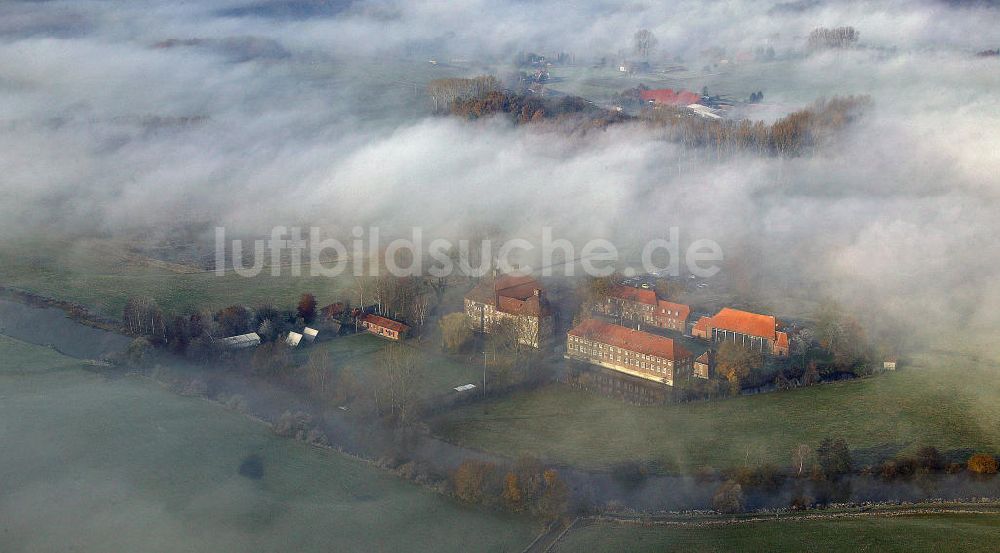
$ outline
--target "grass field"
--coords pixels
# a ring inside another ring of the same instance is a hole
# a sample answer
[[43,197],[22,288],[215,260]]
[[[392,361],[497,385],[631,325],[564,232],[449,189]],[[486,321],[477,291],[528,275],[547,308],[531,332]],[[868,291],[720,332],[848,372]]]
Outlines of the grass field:
[[267,302],[279,307],[292,308],[303,292],[314,293],[321,305],[349,297],[353,280],[349,274],[334,278],[307,276],[308,271],[303,269],[303,276],[293,277],[286,268],[281,276],[273,276],[266,270],[256,277],[246,278],[231,272],[221,277],[212,272],[182,273],[125,259],[113,248],[97,247],[93,242],[48,239],[0,243],[0,284],[25,290],[46,296],[80,303],[105,316],[120,318],[122,309],[130,296],[154,298],[166,313],[200,309],[218,309],[235,304],[255,306]]
[[[403,341],[400,345],[411,349],[415,354],[415,362],[420,375],[417,385],[417,394],[422,397],[432,397],[437,395],[454,393],[452,388],[469,383],[480,383],[482,379],[482,365],[470,362],[437,352],[437,342],[429,342],[417,345],[410,341]],[[326,348],[330,353],[331,361],[335,371],[349,369],[360,375],[370,374],[378,362],[378,355],[390,342],[385,339],[366,333],[338,337],[330,341],[317,344],[316,348]]]
[[814,447],[825,437],[845,437],[858,464],[872,463],[901,451],[910,452],[929,443],[962,462],[972,449],[1000,453],[1000,405],[994,401],[1000,391],[994,366],[978,366],[964,357],[940,354],[922,357],[902,371],[858,381],[846,381],[797,390],[709,402],[646,407],[633,406],[560,385],[552,385],[536,391],[458,409],[433,422],[437,432],[450,441],[511,456],[526,454],[592,468],[602,468],[632,459],[659,462],[666,470],[687,472],[703,467],[723,468],[767,462],[788,466],[794,446],[805,443]]
[[1000,514],[956,514],[911,515],[898,517],[821,520],[794,520],[782,522],[761,522],[714,527],[648,527],[596,525],[571,530],[553,551],[561,553],[578,551],[601,552],[647,552],[696,553],[777,552],[806,552],[841,553],[868,552],[891,553],[982,552],[995,550],[997,530],[1000,526]]
[[[144,380],[127,377],[110,380],[82,369],[79,362],[47,349],[0,336],[0,509],[0,550],[7,552],[203,551],[212,553],[266,551],[520,551],[539,529],[524,519],[470,509],[339,454],[274,436],[267,428],[202,400],[175,396]],[[264,476],[257,481],[238,475],[238,466],[251,453],[263,458]]]

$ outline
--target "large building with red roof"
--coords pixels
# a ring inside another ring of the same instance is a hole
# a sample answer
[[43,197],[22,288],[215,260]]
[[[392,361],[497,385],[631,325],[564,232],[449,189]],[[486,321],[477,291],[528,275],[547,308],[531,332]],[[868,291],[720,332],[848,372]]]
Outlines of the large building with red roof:
[[787,356],[789,349],[788,334],[778,329],[778,322],[773,316],[758,314],[730,308],[723,308],[714,316],[701,318],[695,325],[692,334],[716,342],[730,341],[741,344],[755,350],[779,356]]
[[659,299],[654,290],[619,285],[612,288],[603,301],[595,305],[596,310],[608,316],[619,317],[626,321],[646,324],[659,328],[685,332],[690,312],[689,306]]
[[595,319],[587,319],[568,332],[567,339],[567,357],[607,368],[637,377],[673,386],[675,378],[690,374],[692,369],[692,354],[669,338],[608,323]]
[[493,333],[500,324],[509,323],[513,325],[521,344],[539,348],[551,339],[553,332],[553,312],[538,281],[529,276],[503,275],[488,281],[482,282],[465,296],[465,311],[473,328],[485,333]]

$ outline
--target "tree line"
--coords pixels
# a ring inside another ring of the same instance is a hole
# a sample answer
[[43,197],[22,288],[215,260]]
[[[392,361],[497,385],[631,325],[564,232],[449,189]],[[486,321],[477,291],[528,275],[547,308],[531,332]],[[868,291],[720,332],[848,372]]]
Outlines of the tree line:
[[[858,119],[871,104],[869,96],[850,96],[819,100],[810,106],[787,115],[771,123],[760,121],[704,118],[683,107],[640,104],[642,108],[637,116],[599,107],[581,97],[567,96],[555,98],[508,91],[498,88],[492,88],[481,93],[447,95],[447,113],[467,119],[502,116],[516,124],[528,124],[557,121],[566,124],[573,130],[597,129],[624,122],[639,122],[658,132],[661,139],[693,148],[714,150],[718,158],[743,153],[753,153],[759,155],[795,157],[812,153],[816,148],[826,145],[845,127]],[[755,92],[754,99],[760,99],[764,94]],[[432,91],[432,99],[440,96]]]

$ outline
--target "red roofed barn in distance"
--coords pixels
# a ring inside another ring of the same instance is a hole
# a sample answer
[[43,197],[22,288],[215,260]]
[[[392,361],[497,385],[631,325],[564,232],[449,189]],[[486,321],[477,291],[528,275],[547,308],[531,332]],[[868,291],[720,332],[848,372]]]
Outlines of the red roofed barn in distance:
[[662,105],[679,106],[685,106],[697,103],[701,100],[701,96],[694,92],[682,90],[675,91],[672,89],[650,89],[650,90],[640,90],[640,97],[644,101]]

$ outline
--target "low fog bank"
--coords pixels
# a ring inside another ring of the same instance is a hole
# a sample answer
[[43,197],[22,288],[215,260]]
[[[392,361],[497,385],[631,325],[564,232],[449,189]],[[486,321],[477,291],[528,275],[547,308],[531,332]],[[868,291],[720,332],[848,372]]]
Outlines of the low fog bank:
[[[1000,44],[999,15],[992,7],[889,2],[805,3],[750,2],[570,6],[558,1],[529,6],[475,2],[423,5],[395,2],[225,2],[190,4],[15,2],[0,8],[0,190],[9,200],[0,207],[0,230],[11,241],[44,232],[126,235],[139,227],[225,226],[233,235],[267,235],[273,225],[319,225],[342,237],[354,226],[379,225],[385,235],[406,236],[417,225],[428,238],[523,237],[537,241],[543,226],[578,243],[603,236],[627,253],[679,226],[684,243],[706,237],[721,244],[728,262],[750,265],[758,294],[823,294],[877,317],[919,328],[928,336],[947,329],[991,329],[1000,323],[1000,249],[995,242],[1000,158],[1000,78],[996,59],[975,59],[973,52]],[[434,76],[472,75],[520,50],[573,53],[579,63],[629,50],[634,31],[645,26],[658,36],[657,59],[679,56],[696,62],[703,48],[720,45],[733,52],[771,43],[787,68],[779,82],[763,82],[768,101],[788,111],[834,94],[869,94],[875,107],[831,147],[801,159],[740,157],[721,160],[668,143],[648,128],[631,123],[579,135],[546,125],[513,126],[501,120],[470,122],[430,116],[422,87]],[[855,25],[861,33],[862,49],[802,55],[804,36],[820,25]],[[473,59],[471,64],[427,72],[426,57]]]

